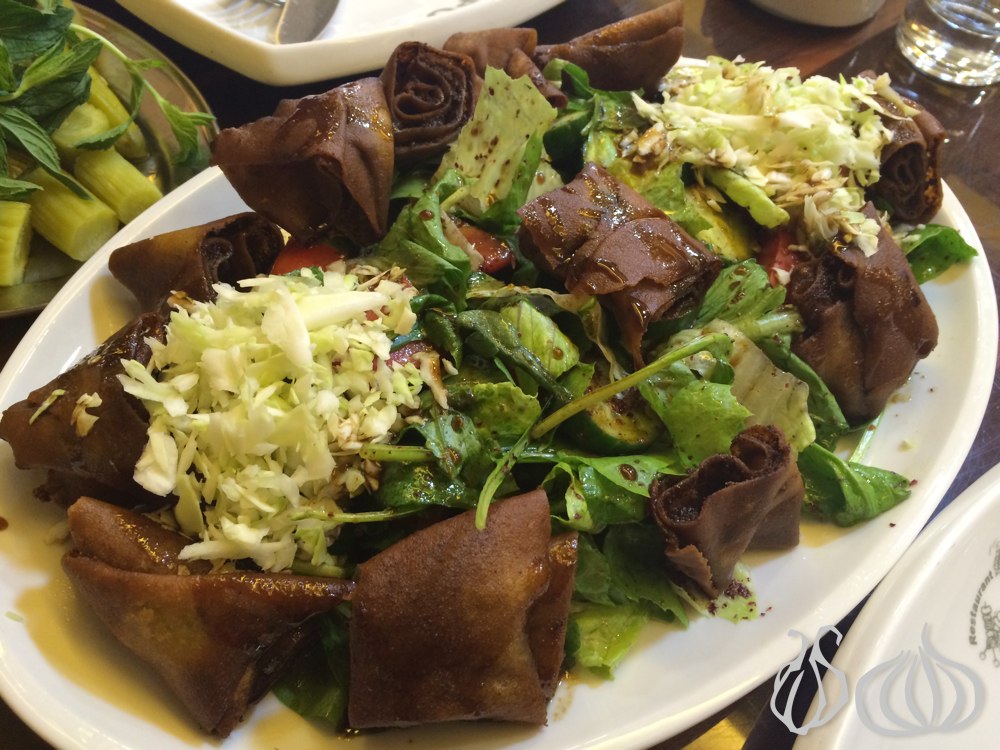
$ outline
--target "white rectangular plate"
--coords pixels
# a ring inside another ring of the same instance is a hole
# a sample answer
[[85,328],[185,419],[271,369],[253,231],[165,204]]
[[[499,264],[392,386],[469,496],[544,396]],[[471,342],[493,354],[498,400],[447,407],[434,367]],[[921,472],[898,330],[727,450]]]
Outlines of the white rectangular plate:
[[516,25],[557,5],[563,0],[376,0],[341,0],[326,29],[314,41],[285,45],[274,43],[280,7],[265,0],[118,0],[119,4],[149,24],[193,50],[248,77],[270,85],[297,85],[379,70],[399,43],[406,41],[422,41],[439,47],[452,33]]

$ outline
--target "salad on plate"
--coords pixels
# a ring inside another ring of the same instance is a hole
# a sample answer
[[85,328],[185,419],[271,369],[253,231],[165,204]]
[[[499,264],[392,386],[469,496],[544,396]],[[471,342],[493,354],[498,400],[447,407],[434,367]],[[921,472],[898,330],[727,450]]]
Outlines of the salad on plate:
[[4,412],[0,428],[19,468],[47,471],[35,495],[67,507],[65,569],[75,590],[125,647],[159,674],[205,731],[225,738],[268,689],[301,714],[353,731],[482,718],[545,725],[554,691],[568,669],[611,678],[652,619],[695,628],[700,617],[749,620],[761,616],[747,550],[794,548],[803,516],[846,527],[867,522],[908,498],[910,478],[864,463],[865,448],[886,405],[938,342],[938,323],[919,285],[976,254],[954,229],[930,223],[943,200],[937,161],[945,133],[934,118],[875,73],[834,80],[739,60],[681,60],[680,3],[674,2],[563,44],[539,45],[533,29],[503,29],[457,34],[439,48],[416,42],[400,44],[380,75],[279,105],[273,115],[216,136],[212,159],[252,211],[131,243],[110,253],[109,271],[134,294],[143,312],[82,361]]

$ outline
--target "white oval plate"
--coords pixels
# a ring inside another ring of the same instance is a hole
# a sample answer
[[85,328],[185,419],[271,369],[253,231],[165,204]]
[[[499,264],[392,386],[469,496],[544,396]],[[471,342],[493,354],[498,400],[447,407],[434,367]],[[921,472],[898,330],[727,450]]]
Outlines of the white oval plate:
[[[306,750],[317,747],[362,750],[466,748],[546,748],[644,748],[686,729],[722,709],[764,681],[795,656],[799,646],[790,629],[814,635],[821,626],[835,624],[872,590],[925,524],[961,466],[979,426],[993,379],[997,348],[997,309],[988,265],[982,253],[968,267],[955,269],[925,287],[942,329],[938,348],[923,362],[884,416],[867,460],[915,479],[913,497],[874,521],[848,530],[805,522],[801,546],[787,553],[748,556],[763,618],[735,625],[719,619],[695,619],[687,630],[652,624],[610,683],[575,676],[562,685],[551,706],[549,725],[541,729],[483,723],[430,727],[365,735],[345,741],[283,708],[272,696],[264,700],[222,746],[228,750]],[[0,513],[10,524],[0,535],[0,652],[0,692],[15,711],[44,738],[60,749],[153,747],[162,750],[221,747],[201,734],[157,679],[130,658],[77,601],[58,565],[63,547],[45,543],[46,532],[63,514],[31,498],[39,476],[15,470],[8,444],[0,444]],[[157,233],[220,218],[246,208],[218,169],[210,169],[170,194],[127,227],[81,269],[38,318],[0,376],[0,410],[77,361],[135,313],[128,295],[109,275],[106,259],[114,247]],[[969,218],[948,190],[939,221],[957,227],[971,244],[981,248]]]
[[439,46],[454,32],[511,26],[534,17],[559,4],[562,0],[351,0],[341,0],[325,30],[314,41],[280,46],[273,41],[281,8],[267,0],[117,0],[121,6],[185,46],[248,77],[270,85],[292,85],[309,83],[381,69],[397,44],[406,41],[420,41]]
[[[905,741],[907,750],[937,750],[947,744],[961,748],[996,748],[1000,734],[1000,592],[1000,465],[990,470],[937,516],[880,584],[861,611],[833,659],[833,667],[845,676],[851,699],[828,724],[812,729],[795,743],[795,750],[830,750],[896,748]],[[908,706],[906,678],[912,678],[915,690]],[[922,656],[930,658],[931,669],[926,669]],[[823,686],[834,691],[832,677]],[[888,701],[889,712],[882,708],[883,695]],[[938,692],[936,716],[933,686]]]

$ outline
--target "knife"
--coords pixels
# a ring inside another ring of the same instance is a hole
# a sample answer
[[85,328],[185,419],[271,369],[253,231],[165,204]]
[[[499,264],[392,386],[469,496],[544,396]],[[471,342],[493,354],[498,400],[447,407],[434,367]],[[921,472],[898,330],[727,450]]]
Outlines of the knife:
[[275,35],[276,42],[280,44],[292,44],[310,41],[316,38],[323,30],[329,22],[340,0],[284,0]]

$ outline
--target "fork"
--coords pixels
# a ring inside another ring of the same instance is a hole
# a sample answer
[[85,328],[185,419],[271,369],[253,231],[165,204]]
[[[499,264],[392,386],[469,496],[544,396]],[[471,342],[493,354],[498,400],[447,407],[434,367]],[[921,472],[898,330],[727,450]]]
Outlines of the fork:
[[285,5],[285,0],[226,0],[219,5],[218,16],[222,22],[239,27],[255,26],[265,22],[270,26],[276,24],[281,8]]

